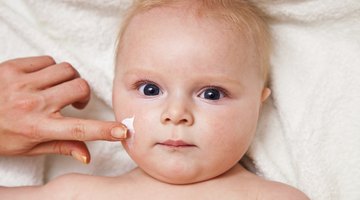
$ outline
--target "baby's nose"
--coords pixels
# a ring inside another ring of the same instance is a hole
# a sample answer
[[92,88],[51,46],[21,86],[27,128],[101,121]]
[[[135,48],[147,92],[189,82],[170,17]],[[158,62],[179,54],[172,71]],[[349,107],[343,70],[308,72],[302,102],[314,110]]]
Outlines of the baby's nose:
[[161,118],[161,123],[166,124],[173,124],[178,125],[183,124],[181,125],[191,126],[194,122],[194,117],[189,105],[188,105],[184,102],[179,101],[175,101],[175,102],[168,103],[168,104],[162,113]]

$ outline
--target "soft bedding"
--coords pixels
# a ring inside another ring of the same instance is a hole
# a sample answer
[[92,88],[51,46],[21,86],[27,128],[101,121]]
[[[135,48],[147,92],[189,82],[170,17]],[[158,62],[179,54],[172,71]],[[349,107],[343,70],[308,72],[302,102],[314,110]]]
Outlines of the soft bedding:
[[[338,199],[351,200],[360,199],[360,46],[360,1],[356,0],[335,1],[331,0],[252,0],[268,14],[274,37],[274,50],[272,58],[271,81],[272,97],[264,106],[263,113],[255,140],[248,153],[258,174],[266,178],[290,184],[304,191],[311,199],[320,200]],[[51,55],[59,62],[64,61],[72,63],[89,82],[94,92],[93,99],[89,107],[80,113],[68,107],[64,112],[73,115],[97,119],[112,120],[111,103],[111,93],[113,69],[114,44],[122,13],[131,2],[130,0],[64,0],[58,1],[36,0],[8,0],[0,2],[0,61],[17,57],[46,54]],[[93,159],[92,164],[84,166],[71,159],[57,156],[49,157],[13,158],[0,157],[0,185],[18,185],[39,184],[58,175],[68,172],[79,172],[102,175],[118,175],[135,166],[119,143],[99,142],[89,143]]]

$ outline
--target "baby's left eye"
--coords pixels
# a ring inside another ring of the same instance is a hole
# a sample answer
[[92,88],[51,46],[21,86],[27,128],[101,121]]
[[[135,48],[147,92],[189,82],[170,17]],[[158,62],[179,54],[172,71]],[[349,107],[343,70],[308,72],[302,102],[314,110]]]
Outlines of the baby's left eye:
[[216,101],[214,100],[218,100],[225,97],[224,91],[223,93],[220,89],[214,88],[207,88],[205,89],[200,93],[199,97],[202,98],[209,100]]

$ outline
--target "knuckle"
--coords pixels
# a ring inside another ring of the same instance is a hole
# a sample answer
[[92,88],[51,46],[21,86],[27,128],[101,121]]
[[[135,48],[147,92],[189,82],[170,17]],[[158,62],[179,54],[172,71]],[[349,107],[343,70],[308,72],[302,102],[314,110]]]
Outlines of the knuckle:
[[3,67],[7,67],[14,68],[16,65],[17,67],[17,59],[11,59],[9,60],[8,60],[2,63]]
[[66,74],[71,76],[74,77],[77,75],[77,72],[70,63],[66,62],[62,62],[61,65],[62,68],[65,73]]
[[45,59],[48,60],[50,61],[48,62],[55,64],[56,63],[53,57],[48,55],[44,55],[40,57],[45,60]]
[[11,80],[18,75],[16,66],[15,61],[11,60],[9,61],[7,61],[1,64],[1,71],[0,75],[2,80],[6,79]]
[[109,137],[112,127],[104,127],[106,128],[102,127],[99,127],[98,130],[96,130],[100,137],[102,137],[102,139],[106,139],[110,137],[110,135]]
[[29,85],[25,80],[21,80],[20,79],[16,80],[13,84],[12,82],[11,88],[15,91],[18,90],[22,90],[29,87]]
[[27,134],[28,137],[35,140],[40,139],[40,137],[39,130],[37,125],[31,125],[29,129],[28,128],[29,132]]
[[30,112],[42,107],[44,107],[45,103],[45,98],[40,95],[25,95],[27,96],[17,97],[19,96],[15,97],[12,98],[14,103],[14,108],[15,110],[19,110],[23,112]]
[[59,141],[55,141],[53,145],[53,152],[56,152],[63,155],[67,155],[71,153],[69,152],[67,146],[63,143],[65,142]]
[[34,110],[37,106],[38,103],[37,100],[36,100],[32,98],[33,99],[21,99],[16,101],[15,106],[17,108],[24,111],[30,111]]
[[86,96],[90,95],[90,87],[86,80],[82,79],[83,78],[78,78],[77,80],[76,78],[76,83],[78,90],[78,92],[84,96]]
[[29,143],[30,142],[37,142],[41,140],[41,135],[39,131],[38,123],[33,124],[29,125],[20,133],[27,138],[28,138]]
[[83,141],[85,138],[85,125],[83,123],[77,122],[73,128],[72,127],[71,133],[72,137],[76,140]]

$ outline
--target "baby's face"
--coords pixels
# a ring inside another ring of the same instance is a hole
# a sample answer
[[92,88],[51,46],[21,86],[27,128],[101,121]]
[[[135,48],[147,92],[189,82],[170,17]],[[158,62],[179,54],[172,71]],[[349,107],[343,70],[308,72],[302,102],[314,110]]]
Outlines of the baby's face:
[[135,117],[134,125],[135,133],[123,144],[129,154],[133,159],[145,172],[161,181],[178,184],[197,182],[212,178],[225,172],[235,165],[247,150],[254,135],[262,99],[263,83],[260,72],[257,65],[254,45],[229,28],[216,20],[195,18],[182,11],[168,8],[161,8],[152,10],[136,16],[131,22],[125,34],[123,46],[120,51],[114,84],[113,104],[117,120],[121,122],[124,118]]

